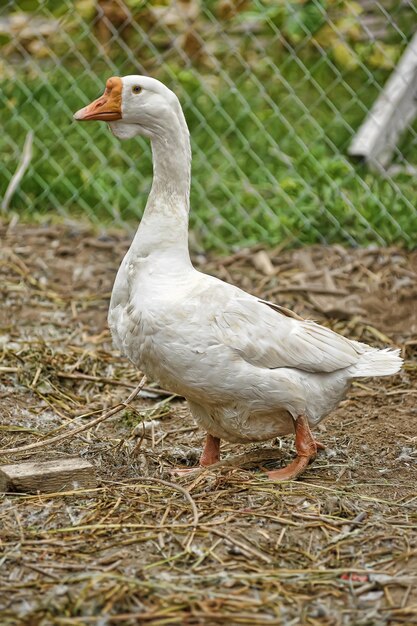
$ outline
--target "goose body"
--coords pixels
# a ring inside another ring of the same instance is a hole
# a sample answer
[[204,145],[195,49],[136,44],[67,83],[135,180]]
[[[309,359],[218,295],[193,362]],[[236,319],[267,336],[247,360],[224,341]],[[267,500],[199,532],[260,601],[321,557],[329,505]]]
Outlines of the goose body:
[[155,259],[151,256],[133,264],[126,258],[119,276],[123,282],[132,284],[125,300],[119,301],[113,294],[109,314],[109,324],[117,347],[151,379],[156,380],[164,387],[187,398],[194,416],[204,429],[214,436],[234,442],[260,441],[293,432],[295,417],[304,413],[313,426],[337,405],[361,366],[360,359],[367,349],[311,322],[293,319],[272,308],[266,303],[224,282],[196,271],[190,264],[177,266],[170,258]]
[[152,143],[154,170],[153,184],[143,217],[131,246],[118,271],[112,294],[108,320],[115,344],[141,371],[167,389],[186,397],[195,420],[209,434],[201,462],[206,465],[218,460],[220,439],[235,442],[262,441],[296,431],[297,458],[294,466],[269,473],[272,479],[294,478],[318,450],[310,429],[337,406],[356,377],[392,375],[399,370],[402,362],[398,350],[378,349],[346,338],[311,321],[301,319],[279,306],[259,299],[234,286],[198,271],[191,264],[188,249],[188,221],[191,155],[188,130],[178,98],[158,80],[140,76],[109,79],[103,96],[77,113],[75,120],[99,119],[108,121],[112,132],[122,140],[140,134],[150,137]]

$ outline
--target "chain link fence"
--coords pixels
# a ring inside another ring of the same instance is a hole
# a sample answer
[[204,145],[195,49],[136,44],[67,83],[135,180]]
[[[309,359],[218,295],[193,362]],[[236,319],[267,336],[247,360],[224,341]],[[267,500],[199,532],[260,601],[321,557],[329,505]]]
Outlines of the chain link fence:
[[193,152],[192,213],[192,245],[228,250],[261,242],[271,245],[286,243],[340,242],[351,245],[392,244],[415,245],[417,228],[416,192],[417,132],[411,120],[394,149],[389,164],[377,171],[348,156],[349,145],[412,38],[417,22],[417,5],[403,0],[252,0],[187,0],[148,2],[140,0],[9,0],[0,4],[0,71],[2,78],[0,105],[5,126],[1,135],[0,189],[4,213],[16,212],[34,217],[45,216],[85,217],[99,225],[133,225],[144,208],[152,174],[150,151],[145,141],[134,140],[120,144],[102,124],[73,124],[71,114],[102,93],[106,78],[112,75],[149,74],[165,82],[180,97],[191,132]]

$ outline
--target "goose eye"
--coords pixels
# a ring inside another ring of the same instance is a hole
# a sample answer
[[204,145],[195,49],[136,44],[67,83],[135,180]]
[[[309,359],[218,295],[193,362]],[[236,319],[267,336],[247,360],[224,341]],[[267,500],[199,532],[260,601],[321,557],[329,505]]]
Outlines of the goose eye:
[[139,85],[136,85],[132,87],[132,93],[137,94],[141,93],[142,89]]

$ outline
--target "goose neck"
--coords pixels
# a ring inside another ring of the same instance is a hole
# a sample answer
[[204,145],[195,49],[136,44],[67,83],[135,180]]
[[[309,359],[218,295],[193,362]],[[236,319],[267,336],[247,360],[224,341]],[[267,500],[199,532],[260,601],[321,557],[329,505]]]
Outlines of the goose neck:
[[176,115],[160,132],[155,132],[151,138],[153,161],[153,179],[151,191],[147,203],[135,240],[136,244],[140,246],[141,253],[149,254],[154,249],[170,249],[175,248],[188,258],[188,226],[191,168],[191,153],[188,129],[184,120],[178,119]]

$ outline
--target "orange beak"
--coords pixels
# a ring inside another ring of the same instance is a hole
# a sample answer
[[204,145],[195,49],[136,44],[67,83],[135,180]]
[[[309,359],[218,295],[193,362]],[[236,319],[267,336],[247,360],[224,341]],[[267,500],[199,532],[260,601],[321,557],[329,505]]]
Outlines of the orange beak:
[[102,96],[85,107],[81,109],[74,114],[75,121],[87,121],[94,120],[113,121],[122,119],[122,80],[118,77],[113,77],[107,80],[105,92]]

